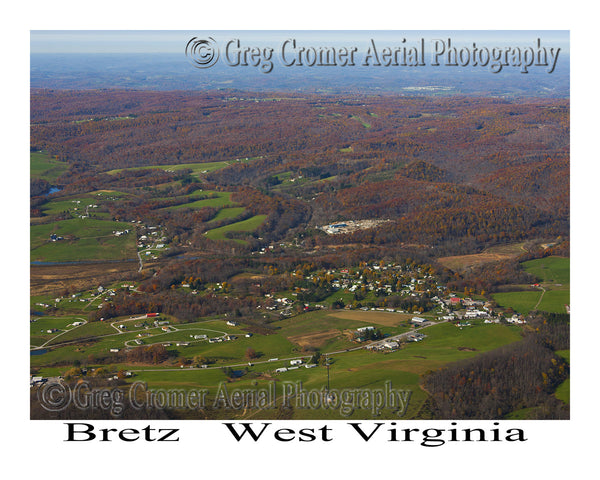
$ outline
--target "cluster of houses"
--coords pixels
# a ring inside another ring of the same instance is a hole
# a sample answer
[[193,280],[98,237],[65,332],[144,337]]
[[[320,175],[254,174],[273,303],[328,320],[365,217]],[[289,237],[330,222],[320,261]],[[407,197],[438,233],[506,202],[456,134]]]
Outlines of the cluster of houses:
[[514,314],[512,317],[508,318],[506,318],[506,321],[509,323],[518,324],[522,324],[526,323],[526,322],[522,315],[518,314]]
[[316,364],[305,364],[303,360],[304,359],[292,359],[294,360],[290,360],[290,366],[286,367],[282,367],[275,369],[275,373],[280,373],[287,372],[287,371],[299,369],[300,367],[304,366],[304,368],[313,368],[317,366]]
[[237,339],[238,337],[234,335],[225,335],[221,337],[218,337],[208,338],[208,342],[211,343],[219,343],[227,341],[232,341]]
[[438,303],[442,309],[447,313],[439,317],[440,320],[451,321],[458,321],[466,319],[483,319],[490,320],[484,323],[494,323],[492,307],[490,302],[486,302],[469,298],[462,298],[452,295],[447,298],[443,298],[433,297],[431,300]]
[[[433,300],[439,302],[446,311],[446,315],[441,316],[440,319],[453,322],[457,322],[458,327],[471,326],[462,320],[483,319],[485,324],[500,323],[500,317],[494,313],[490,302],[478,300],[474,300],[470,298],[460,298],[452,295],[446,299],[431,298]],[[517,324],[524,324],[526,322],[522,314],[516,313],[505,319],[508,323]],[[462,311],[450,311],[459,309]],[[466,310],[463,313],[462,309]]]
[[[438,292],[446,287],[437,284],[434,276],[423,271],[418,267],[413,271],[394,263],[383,264],[375,263],[363,267],[375,274],[369,278],[365,278],[361,270],[356,269],[354,274],[348,269],[342,269],[337,272],[331,269],[323,273],[328,276],[336,276],[331,281],[331,286],[336,289],[341,289],[351,293],[362,290],[371,291],[382,291],[389,295],[395,292],[404,295],[416,297],[430,288],[435,288]],[[406,313],[402,310],[391,308],[381,309],[393,312]],[[384,274],[382,278],[386,278],[386,282],[377,280],[378,273]],[[313,280],[317,274],[309,274],[306,279]],[[406,279],[403,284],[396,280],[401,278]],[[362,310],[369,310],[365,306]],[[350,309],[350,304],[345,307]]]
[[394,351],[400,349],[400,344],[397,340],[391,339],[384,340],[378,341],[368,345],[365,347],[367,350],[374,351]]
[[272,311],[282,307],[288,307],[292,305],[294,301],[290,299],[285,297],[275,298],[270,294],[265,294],[265,298],[273,298],[273,300],[277,303],[274,305],[266,306],[265,309]]
[[163,236],[161,238],[157,238],[159,234],[159,228],[163,228],[160,226],[145,226],[146,231],[145,234],[141,234],[138,239],[138,243],[137,244],[138,248],[152,248],[152,244],[154,244],[153,248],[160,249],[164,248],[167,238]]
[[[97,289],[97,293],[92,290],[89,294],[90,296],[83,296],[82,292],[75,293],[68,297],[58,297],[54,299],[55,303],[56,304],[68,298],[68,303],[77,302],[90,302],[94,300],[96,296],[104,294],[106,295],[106,298],[116,296],[114,289],[106,289],[100,285]],[[102,303],[98,305],[98,308],[102,308],[103,304]]]
[[[78,218],[84,219],[89,217],[89,208],[98,208],[98,205],[96,204],[90,204],[86,205],[86,210],[85,214],[81,215],[77,215],[80,217]],[[82,203],[78,200],[72,202],[78,204]],[[78,211],[78,207],[74,207],[74,211]]]

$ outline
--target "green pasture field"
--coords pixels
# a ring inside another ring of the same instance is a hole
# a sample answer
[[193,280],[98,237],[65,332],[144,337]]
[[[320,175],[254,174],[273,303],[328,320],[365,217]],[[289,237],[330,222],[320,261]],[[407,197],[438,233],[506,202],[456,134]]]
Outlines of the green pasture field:
[[[209,230],[206,234],[207,237],[212,240],[229,240],[226,236],[226,232],[251,232],[255,230],[263,223],[266,218],[266,215],[257,215],[248,219],[221,227],[215,229]],[[248,243],[243,240],[237,239],[233,240],[243,244]]]
[[[42,366],[60,362],[65,362],[71,364],[64,370],[68,370],[76,360],[82,364],[87,363],[90,355],[100,355],[107,354],[111,348],[117,348],[122,349],[126,347],[124,342],[130,342],[131,346],[138,346],[132,342],[138,338],[139,331],[132,331],[123,333],[119,333],[114,329],[111,328],[113,333],[104,333],[93,341],[86,341],[63,344],[61,343],[72,341],[82,337],[82,332],[70,331],[49,344],[48,347],[54,347],[49,351],[42,355],[29,357],[31,366]],[[161,343],[149,341],[154,335],[158,335],[161,330],[157,328],[152,328],[143,332],[152,334],[152,336],[146,337],[141,337],[140,340],[152,343]],[[77,329],[90,325],[91,324],[87,324]],[[92,326],[100,322],[93,322]],[[87,329],[87,334],[91,331]]]
[[539,305],[538,310],[549,312],[560,313],[566,313],[565,305],[570,305],[570,293],[568,289],[563,290],[553,289],[546,292]]
[[[560,400],[567,404],[571,403],[570,402],[570,378],[567,378],[562,384],[558,386],[555,392],[555,396]],[[565,359],[570,364],[570,350],[561,350],[554,352],[559,356]]]
[[522,263],[522,267],[528,272],[536,276],[542,283],[565,284],[570,284],[570,258],[551,256]]
[[116,169],[105,172],[112,175],[125,170],[131,171],[153,169],[161,169],[161,170],[177,172],[177,171],[190,169],[192,170],[191,174],[197,176],[204,173],[208,173],[225,167],[235,163],[241,163],[242,159],[239,162],[231,161],[208,162],[204,163],[172,164],[174,165],[159,165],[139,167],[135,167],[120,169]]
[[[67,211],[75,215],[80,215],[85,214],[86,206],[96,204],[91,197],[69,197],[69,199],[54,199],[42,206],[43,213],[47,215],[63,213]],[[89,210],[90,213],[97,213],[93,210],[97,210],[90,207]]]
[[568,378],[558,386],[555,392],[555,397],[567,404],[571,403],[570,402],[570,379]]
[[[423,329],[427,337],[423,342],[409,344],[399,351],[388,353],[378,353],[361,350],[347,352],[331,356],[330,385],[332,389],[383,389],[386,382],[391,382],[392,388],[411,390],[411,396],[406,418],[415,418],[427,395],[419,388],[420,376],[427,371],[438,368],[449,362],[471,357],[477,354],[520,339],[520,327],[500,325],[482,325],[461,329],[446,323]],[[322,366],[310,369],[301,368],[281,373],[273,373],[276,368],[289,365],[289,361],[280,360],[247,367],[249,372],[240,379],[226,384],[227,390],[267,388],[271,381],[276,381],[276,390],[280,396],[285,384],[306,390],[321,389],[327,384],[327,369]],[[148,382],[149,388],[181,388],[186,390],[198,388],[208,388],[207,399],[214,400],[221,382],[227,381],[221,369],[183,369],[179,372],[173,371],[140,371],[133,368],[136,373],[135,381]],[[294,417],[299,419],[322,418],[343,418],[339,411],[324,409],[310,409],[294,408]],[[260,412],[246,412],[244,417],[241,412],[222,412],[225,417],[263,419],[274,418],[278,411],[265,410]],[[369,409],[358,409],[348,418],[372,418]],[[393,412],[385,411],[380,418],[392,418]],[[243,370],[244,366],[233,368]],[[296,333],[294,329],[287,333]],[[306,319],[305,327],[310,319]]]
[[60,176],[67,171],[68,167],[67,163],[57,160],[46,153],[42,152],[30,152],[30,178],[43,179],[51,183],[55,181]]
[[526,314],[535,308],[538,303],[537,310],[558,313],[566,313],[565,305],[570,305],[570,258],[552,256],[521,263],[524,269],[538,278],[542,286],[546,290],[542,298],[542,290],[534,291],[496,293],[492,296],[501,307],[511,307],[519,313]]
[[[335,292],[320,302],[320,304],[325,304],[329,306],[333,305],[336,301],[341,300],[347,305],[351,304],[354,300],[354,293],[341,290]],[[368,301],[366,297],[362,302]],[[373,294],[371,298],[375,298]]]
[[510,420],[525,420],[529,419],[531,414],[537,410],[537,407],[528,407],[511,412],[504,417],[505,419]]
[[559,356],[563,358],[569,363],[570,363],[570,350],[560,350],[554,352]]
[[[125,193],[114,191],[102,191],[100,192],[92,192],[88,194],[76,196],[62,197],[51,200],[42,206],[43,213],[47,215],[59,214],[67,211],[76,217],[85,213],[87,205],[98,205],[98,207],[107,202],[111,202],[129,195]],[[97,208],[89,207],[88,213],[97,217],[108,218],[110,214],[106,212],[99,212]]]
[[[187,390],[205,388],[209,390],[208,398],[214,398],[220,383],[228,380],[222,368],[211,368],[228,365],[242,365],[232,370],[248,370],[242,377],[227,384],[228,390],[266,388],[272,380],[276,382],[277,391],[281,393],[285,382],[291,382],[293,387],[321,390],[327,381],[327,369],[321,366],[310,369],[302,368],[281,373],[275,373],[276,368],[290,365],[288,357],[310,358],[310,354],[288,339],[324,332],[332,332],[332,337],[320,347],[322,352],[343,350],[331,356],[330,381],[331,389],[383,389],[388,381],[393,388],[411,390],[411,396],[406,418],[416,418],[427,395],[419,387],[420,375],[444,365],[519,340],[521,328],[516,326],[476,323],[471,327],[460,329],[449,323],[436,324],[421,331],[428,336],[422,342],[406,344],[401,350],[389,353],[370,352],[364,349],[342,352],[358,345],[348,341],[342,332],[365,325],[365,322],[341,319],[329,316],[330,311],[317,311],[274,322],[275,334],[244,337],[243,326],[231,327],[222,320],[203,321],[188,324],[172,323],[180,332],[163,334],[157,329],[151,329],[153,336],[144,338],[144,343],[164,343],[184,340],[192,343],[186,347],[169,346],[168,350],[177,350],[181,357],[191,359],[198,354],[217,361],[206,369],[178,368],[173,362],[156,366],[148,365],[125,365],[117,367],[135,372],[133,380],[147,382],[150,390],[158,388],[175,388]],[[71,363],[57,369],[64,374],[76,360],[85,363],[90,355],[106,353],[110,348],[123,348],[125,341],[137,338],[136,330],[118,335],[108,323],[95,322],[78,328],[79,332],[68,332],[65,336],[81,337],[93,334],[110,334],[91,343],[58,347],[45,354],[31,357],[31,365],[49,372],[53,367],[44,367],[57,362]],[[344,418],[338,410],[294,408],[294,418]],[[196,342],[188,336],[200,332],[212,336],[207,329],[215,331],[214,337],[224,332],[239,336],[236,340],[210,344],[206,341]],[[247,411],[242,418],[275,418],[276,410]],[[370,410],[358,409],[348,418],[372,418]],[[249,365],[245,355],[247,348],[253,348],[260,356]],[[394,418],[391,410],[385,410],[380,418]],[[223,417],[231,418],[239,413],[224,410]],[[270,362],[271,357],[279,360]]]
[[510,292],[494,293],[492,296],[499,306],[506,308],[510,307],[522,314],[526,314],[533,310],[539,299],[542,293],[541,289],[533,291],[526,291]]
[[[30,227],[30,233],[31,261],[44,261],[49,262],[93,260],[113,260],[136,259],[135,234],[132,233],[118,237],[114,236],[112,232],[123,228],[124,223],[101,220],[76,218],[48,224],[34,225]],[[49,240],[52,233],[63,236],[63,240],[53,242]]]
[[360,122],[366,129],[370,129],[372,125],[364,121],[361,117],[354,115],[351,118]]
[[[231,192],[203,192],[205,195],[195,195],[197,196],[204,197],[194,201],[164,208],[167,210],[177,210],[186,208],[191,209],[199,209],[205,207],[221,208],[231,204]],[[196,198],[190,195],[189,198]],[[205,197],[209,196],[209,198]]]
[[105,335],[110,335],[118,333],[113,327],[111,327],[109,322],[90,322],[69,331],[63,335],[57,337],[55,341],[51,342],[50,345],[55,344],[61,344],[65,342],[69,342],[75,340],[82,339],[94,336],[95,337]]
[[227,207],[222,209],[209,221],[212,222],[229,219],[233,219],[241,215],[245,212],[246,208],[244,207]]
[[[79,321],[85,321],[86,319],[82,317],[55,317],[46,316],[42,317],[34,317],[34,321],[30,321],[30,341],[31,345],[39,346],[47,342],[66,330],[69,330],[77,327],[68,327],[71,323]],[[47,329],[53,329],[55,328],[60,330],[55,333],[47,333]]]
[[281,182],[281,183],[270,188],[277,189],[284,187],[301,185],[302,184],[309,183],[310,179],[306,177],[301,178],[295,177],[295,181],[292,181],[292,177],[293,173],[292,171],[287,171],[275,175]]
[[331,315],[336,312],[328,310],[317,310],[274,322],[270,325],[275,328],[278,334],[288,337],[290,336],[309,335],[316,332],[322,332],[332,330],[339,330],[340,334],[345,330],[353,330],[357,328],[365,326],[365,322],[337,318]]
[[[196,343],[192,343],[187,347],[176,347],[182,357],[191,359],[196,355],[201,355],[214,360],[219,364],[224,364],[239,363],[244,364],[250,361],[245,357],[246,349],[251,348],[260,356],[255,361],[263,361],[268,359],[294,355],[295,345],[280,335],[254,335],[247,339],[242,333],[236,340],[220,342],[221,343],[208,343],[208,341],[203,341]],[[193,341],[189,337],[187,340]]]

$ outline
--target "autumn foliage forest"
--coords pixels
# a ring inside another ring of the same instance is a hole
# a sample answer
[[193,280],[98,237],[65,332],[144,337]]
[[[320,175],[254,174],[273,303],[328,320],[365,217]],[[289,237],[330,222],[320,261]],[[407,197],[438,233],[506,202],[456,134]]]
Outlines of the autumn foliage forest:
[[125,172],[115,178],[107,178],[106,171],[128,167],[224,161],[240,158],[255,158],[249,162],[229,166],[206,175],[206,182],[235,190],[245,187],[264,193],[271,177],[286,172],[318,181],[299,183],[292,196],[269,192],[270,204],[310,197],[311,220],[322,223],[340,218],[390,218],[395,224],[375,238],[375,242],[408,241],[440,244],[462,237],[481,242],[505,242],[519,238],[568,232],[568,211],[569,105],[567,99],[509,101],[495,98],[450,97],[446,98],[387,96],[342,97],[309,95],[279,97],[263,94],[168,92],[104,91],[33,91],[31,101],[31,149],[43,149],[69,163],[70,169],[59,181],[73,191],[105,186],[110,182],[115,187],[157,184],[173,178],[165,171]]
[[[124,225],[158,225],[168,248],[139,268],[134,253],[128,270],[95,269],[94,282],[135,281],[137,290],[119,289],[112,300],[87,313],[89,321],[159,311],[186,322],[208,315],[230,315],[243,321],[250,331],[269,333],[269,322],[256,313],[266,294],[293,290],[301,301],[318,302],[332,293],[327,284],[304,280],[309,273],[394,261],[406,266],[405,271],[430,271],[451,291],[488,295],[510,284],[527,285],[536,279],[519,267],[519,262],[551,255],[569,256],[569,99],[548,98],[505,99],[496,97],[371,94],[340,95],[284,92],[252,93],[226,89],[213,91],[67,90],[34,89],[31,93],[31,152],[42,152],[65,167],[56,178],[31,177],[31,225],[44,226],[71,219],[74,211],[48,208],[51,203],[104,192],[118,192],[117,198],[102,203],[91,214]],[[423,385],[431,397],[427,408],[435,418],[501,418],[509,412],[544,404],[555,419],[567,416],[550,394],[568,375],[568,366],[554,352],[568,347],[568,319],[539,316],[523,340],[429,374]],[[518,245],[516,255],[464,268],[448,268],[439,258],[480,253],[491,247]],[[412,312],[431,309],[431,297],[402,298],[394,293],[373,307],[394,305]],[[352,220],[381,220],[375,226],[328,236],[322,226]],[[150,351],[138,361],[155,361],[167,355],[164,351]],[[66,295],[79,290],[67,285],[55,294]],[[180,287],[184,284],[202,294],[190,295]],[[226,230],[236,222],[252,227]],[[517,381],[522,383],[516,394],[510,386]],[[514,376],[527,365],[527,375]]]
[[[166,225],[173,253],[200,255],[248,251],[288,238],[308,249],[335,252],[338,257],[354,256],[345,246],[434,262],[436,257],[477,252],[490,245],[569,236],[569,100],[533,98],[509,101],[498,98],[373,95],[336,95],[256,93],[223,90],[205,93],[102,90],[82,91],[33,90],[31,96],[31,151],[43,150],[68,164],[68,170],[56,180],[64,195],[107,189],[136,193],[108,207],[112,219],[137,218]],[[200,188],[232,192],[232,201],[245,208],[238,220],[261,214],[268,217],[255,233],[244,237],[247,246],[206,239],[206,221],[216,213],[210,205],[199,209],[167,208],[190,201],[186,196]],[[388,219],[377,227],[343,235],[326,235],[316,226],[352,219]],[[200,162],[228,162],[200,177],[187,169],[132,168],[195,163]],[[39,180],[32,180],[32,217],[40,217],[47,198],[39,193],[47,186]],[[283,253],[271,261],[291,264],[296,260]],[[479,283],[494,285],[493,279],[479,278]]]

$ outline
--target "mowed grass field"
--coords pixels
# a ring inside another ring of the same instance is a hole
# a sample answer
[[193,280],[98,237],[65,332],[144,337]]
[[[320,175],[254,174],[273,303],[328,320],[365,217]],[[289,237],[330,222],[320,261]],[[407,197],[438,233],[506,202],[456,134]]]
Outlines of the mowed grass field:
[[53,182],[68,169],[68,164],[57,160],[46,153],[42,152],[30,152],[30,178],[43,179],[51,183]]
[[232,240],[242,244],[246,244],[246,241],[239,239],[230,239],[225,235],[229,232],[251,232],[257,229],[266,219],[266,215],[257,215],[248,219],[230,224],[225,226],[210,230],[206,234],[207,237],[212,240]]
[[533,290],[531,291],[505,292],[492,294],[494,299],[501,307],[507,308],[509,307],[519,313],[526,314],[533,310],[541,296],[542,292],[541,290]]
[[[70,326],[73,322],[84,321],[86,318],[74,316],[72,317],[38,317],[30,322],[30,342],[32,346],[39,346],[45,343],[55,337],[60,333],[75,327]],[[46,333],[50,329],[57,329],[60,331],[53,333]]]
[[565,305],[570,305],[570,258],[552,256],[521,263],[522,268],[536,277],[545,291],[544,293],[541,289],[529,291],[496,293],[492,296],[501,307],[510,307],[519,313],[526,314],[537,306],[537,310],[558,313],[566,313]]
[[566,284],[570,283],[570,258],[552,256],[533,260],[522,263],[522,267],[528,272],[534,275],[539,279],[541,283]]
[[[30,258],[32,262],[60,262],[94,260],[120,260],[136,258],[135,232],[117,237],[111,232],[123,229],[124,223],[86,218],[86,219],[75,218],[50,224],[34,225],[30,226]],[[49,237],[53,233],[63,237],[63,240],[52,242]]]

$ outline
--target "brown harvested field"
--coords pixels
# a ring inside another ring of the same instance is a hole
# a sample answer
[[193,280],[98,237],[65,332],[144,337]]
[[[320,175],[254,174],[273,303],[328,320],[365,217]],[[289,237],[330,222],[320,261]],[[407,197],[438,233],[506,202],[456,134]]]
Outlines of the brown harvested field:
[[411,319],[415,315],[409,314],[404,314],[392,312],[370,311],[358,311],[343,311],[329,314],[329,316],[347,320],[353,320],[385,326],[396,326]]
[[234,282],[240,280],[261,280],[267,277],[267,275],[256,274],[250,273],[241,273],[234,276],[229,281]]
[[325,344],[328,340],[336,337],[340,335],[340,330],[326,330],[328,331],[318,332],[302,335],[298,335],[287,337],[289,341],[297,344],[302,347],[308,346],[319,347]]
[[474,266],[492,262],[504,260],[517,257],[524,252],[523,247],[524,243],[517,243],[508,245],[491,247],[478,254],[442,257],[437,261],[444,266],[454,271],[459,271]]
[[138,261],[129,261],[127,262],[101,263],[69,265],[30,265],[30,295],[35,296],[59,294],[66,287],[74,291],[82,290],[111,281],[137,275]]

